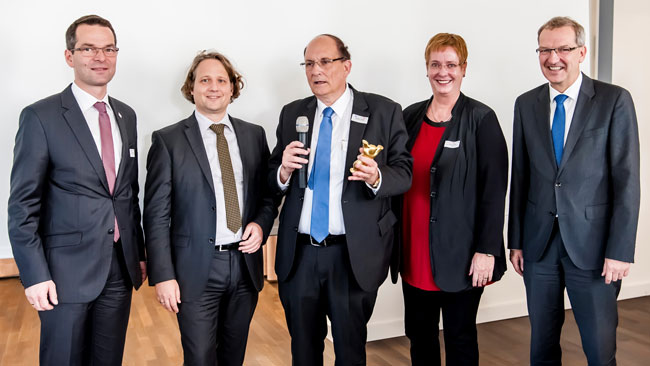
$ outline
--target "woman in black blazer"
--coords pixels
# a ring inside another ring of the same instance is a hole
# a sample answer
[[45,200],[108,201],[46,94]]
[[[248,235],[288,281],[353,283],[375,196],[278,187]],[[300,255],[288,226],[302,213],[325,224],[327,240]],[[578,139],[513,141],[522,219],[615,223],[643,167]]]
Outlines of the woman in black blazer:
[[453,34],[442,33],[436,35],[428,42],[425,52],[427,75],[434,95],[427,100],[411,105],[403,113],[409,136],[407,147],[413,156],[413,183],[410,190],[398,199],[395,206],[400,218],[398,241],[395,263],[399,265],[403,283],[406,334],[411,343],[412,365],[440,365],[438,330],[440,309],[443,315],[446,365],[478,365],[478,348],[476,330],[476,316],[483,287],[501,278],[506,268],[503,240],[503,230],[508,161],[506,143],[495,113],[487,106],[462,94],[460,88],[467,66],[467,49],[463,38]]

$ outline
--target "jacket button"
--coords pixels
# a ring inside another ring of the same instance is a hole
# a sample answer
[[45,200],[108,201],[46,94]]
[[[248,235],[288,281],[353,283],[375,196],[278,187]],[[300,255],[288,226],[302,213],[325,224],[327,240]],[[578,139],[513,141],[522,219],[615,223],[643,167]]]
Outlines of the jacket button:
[[304,196],[300,196],[299,200],[302,201],[304,200]]
[[438,192],[434,191],[430,193],[430,196],[433,198],[437,197],[437,193]]
[[562,185],[562,183],[560,182],[556,182],[555,185],[557,187],[561,187]]
[[214,213],[215,211],[215,206],[212,206],[211,209]]
[[435,173],[437,169],[436,167],[431,167],[431,173]]
[[347,204],[348,202],[348,200],[343,200],[343,204]]
[[209,238],[209,242],[210,244],[214,244],[215,241],[214,238]]
[[110,235],[114,234],[114,229],[112,228],[108,230],[108,234],[112,234]]
[[294,227],[293,230],[296,232],[298,232],[298,227]]
[[436,223],[437,222],[437,218],[431,218],[430,221],[432,223]]

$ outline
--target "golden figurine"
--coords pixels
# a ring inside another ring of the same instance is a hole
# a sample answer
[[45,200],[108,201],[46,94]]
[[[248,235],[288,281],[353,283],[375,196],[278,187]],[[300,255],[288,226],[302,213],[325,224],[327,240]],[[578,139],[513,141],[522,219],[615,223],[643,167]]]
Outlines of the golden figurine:
[[[373,159],[379,154],[379,152],[383,150],[383,146],[381,145],[377,145],[369,144],[366,140],[362,140],[363,146],[363,156]],[[358,170],[355,167],[357,163],[362,163],[360,160],[356,160],[353,164],[349,171],[353,173]]]

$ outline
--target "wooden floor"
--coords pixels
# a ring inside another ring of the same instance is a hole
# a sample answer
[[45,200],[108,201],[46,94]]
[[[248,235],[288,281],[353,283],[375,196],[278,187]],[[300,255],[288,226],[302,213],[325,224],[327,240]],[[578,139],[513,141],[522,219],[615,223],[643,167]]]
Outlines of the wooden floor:
[[[124,364],[130,366],[161,365],[182,365],[182,350],[175,316],[164,310],[155,300],[152,288],[146,287],[134,294],[125,352]],[[37,314],[26,302],[22,287],[17,279],[0,279],[0,365],[38,365],[39,322]],[[252,323],[245,364],[249,366],[263,366],[290,365],[289,336],[285,325],[283,311],[277,295],[277,285],[267,283],[260,296],[259,304]],[[486,366],[528,365],[529,326],[526,317],[478,325],[481,365]],[[624,366],[650,365],[650,297],[619,301],[618,364]],[[368,365],[391,366],[409,365],[409,344],[405,336],[386,340],[371,342],[367,344]],[[568,310],[562,338],[563,364],[569,366],[587,364],[581,349],[579,335],[571,311]],[[333,349],[330,342],[326,340],[325,365],[333,365]]]

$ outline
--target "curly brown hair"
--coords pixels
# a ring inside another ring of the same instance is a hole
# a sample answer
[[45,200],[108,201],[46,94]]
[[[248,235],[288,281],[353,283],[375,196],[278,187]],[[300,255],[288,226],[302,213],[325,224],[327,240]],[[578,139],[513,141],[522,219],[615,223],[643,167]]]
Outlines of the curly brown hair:
[[192,93],[196,76],[196,70],[201,62],[207,59],[214,59],[220,61],[227,73],[233,89],[232,96],[230,102],[234,101],[239,95],[244,86],[243,77],[233,66],[229,60],[222,54],[218,52],[203,50],[194,59],[188,71],[185,81],[181,88],[181,92],[186,99],[194,104],[194,99]]

